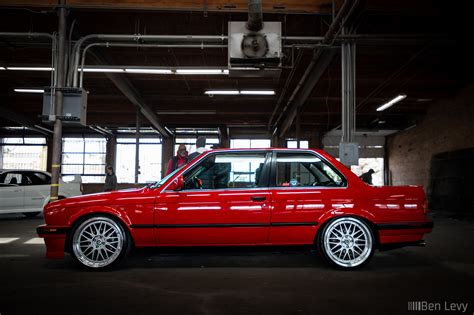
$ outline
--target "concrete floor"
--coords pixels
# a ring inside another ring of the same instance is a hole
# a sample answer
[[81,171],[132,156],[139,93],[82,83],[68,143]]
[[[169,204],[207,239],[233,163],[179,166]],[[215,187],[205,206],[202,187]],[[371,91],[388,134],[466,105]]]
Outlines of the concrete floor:
[[[44,246],[41,239],[36,239],[35,227],[42,222],[42,218],[28,219],[10,215],[0,215],[0,314],[160,314],[390,314],[419,313],[407,310],[408,301],[426,301],[440,304],[443,310],[445,302],[470,303],[465,314],[474,314],[474,222],[437,219],[434,232],[426,237],[427,248],[406,248],[376,254],[368,266],[358,271],[352,272],[334,270],[324,265],[314,251],[301,249],[291,250],[287,248],[243,249],[160,250],[150,249],[134,251],[123,268],[108,272],[87,272],[77,268],[69,257],[58,262],[44,259]],[[452,311],[448,314],[462,314],[462,311]]]

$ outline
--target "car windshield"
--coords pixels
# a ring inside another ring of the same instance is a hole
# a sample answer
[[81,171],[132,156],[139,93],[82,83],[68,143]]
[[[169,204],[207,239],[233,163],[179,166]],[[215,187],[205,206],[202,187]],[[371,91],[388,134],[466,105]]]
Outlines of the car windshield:
[[173,176],[182,169],[185,165],[183,165],[172,172],[163,178],[159,181],[152,183],[149,184],[148,187],[153,188],[157,188],[161,186],[166,182]]

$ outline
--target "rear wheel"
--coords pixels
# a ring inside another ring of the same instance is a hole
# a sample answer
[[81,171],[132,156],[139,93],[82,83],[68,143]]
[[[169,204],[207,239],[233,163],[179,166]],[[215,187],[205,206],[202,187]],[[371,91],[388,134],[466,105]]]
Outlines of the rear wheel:
[[342,217],[329,222],[324,228],[318,236],[318,249],[326,261],[332,265],[344,269],[353,269],[358,268],[366,264],[370,260],[373,255],[375,247],[374,237],[370,228],[363,220],[352,217]]
[[98,215],[90,217],[79,223],[72,233],[71,240],[71,253],[74,260],[82,266],[93,269],[101,269],[110,267],[116,264],[127,256],[131,247],[131,241],[129,235],[119,222],[107,216]]

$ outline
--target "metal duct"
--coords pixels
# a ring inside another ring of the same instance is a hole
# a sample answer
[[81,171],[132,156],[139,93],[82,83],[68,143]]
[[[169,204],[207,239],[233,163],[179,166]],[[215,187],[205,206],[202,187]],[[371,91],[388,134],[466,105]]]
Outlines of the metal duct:
[[257,32],[261,30],[263,26],[263,22],[262,5],[260,0],[249,0],[248,9],[248,18],[247,27],[250,31]]

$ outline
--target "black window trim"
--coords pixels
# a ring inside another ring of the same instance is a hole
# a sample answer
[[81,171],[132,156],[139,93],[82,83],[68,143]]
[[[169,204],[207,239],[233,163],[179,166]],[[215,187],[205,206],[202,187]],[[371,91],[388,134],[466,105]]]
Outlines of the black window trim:
[[[311,150],[304,150],[298,149],[300,150],[273,150],[271,166],[271,170],[270,179],[268,183],[269,184],[269,188],[274,189],[296,189],[294,188],[303,189],[344,189],[348,188],[349,184],[346,177],[331,163],[324,157],[316,152]],[[331,187],[323,186],[319,186],[293,187],[287,187],[277,186],[276,183],[277,157],[277,153],[304,154],[310,154],[317,157],[327,165],[343,180],[344,186]]]
[[[264,179],[262,187],[240,188],[229,188],[207,189],[190,189],[175,191],[174,192],[188,192],[211,191],[239,190],[243,190],[247,189],[251,190],[260,189],[268,189],[270,184],[270,178],[269,178],[271,171],[269,169],[273,160],[273,156],[272,155],[274,151],[269,149],[257,149],[247,150],[240,150],[218,151],[212,152],[201,157],[188,169],[176,176],[184,176],[195,169],[203,160],[217,154],[231,154],[235,153],[242,154],[246,154],[265,153],[265,158],[264,167],[262,171],[262,175]],[[168,183],[162,192],[173,192],[168,189],[169,185],[175,177],[168,182]]]

